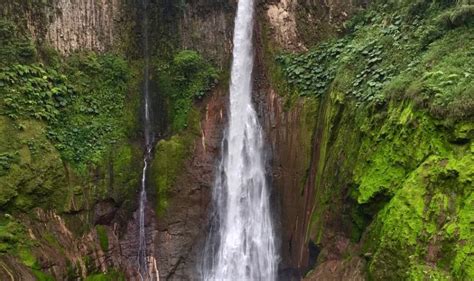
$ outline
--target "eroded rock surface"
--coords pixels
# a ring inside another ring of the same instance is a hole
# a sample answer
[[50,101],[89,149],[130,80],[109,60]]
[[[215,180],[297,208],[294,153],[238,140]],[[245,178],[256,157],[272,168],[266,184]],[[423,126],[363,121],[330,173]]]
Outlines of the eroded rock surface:
[[157,227],[154,233],[156,239],[154,248],[157,254],[158,265],[160,272],[160,278],[164,280],[190,280],[196,277],[202,249],[207,233],[210,203],[216,163],[220,152],[223,128],[225,124],[226,89],[217,89],[213,94],[202,102],[201,136],[195,140],[190,154],[179,177],[171,188],[169,195],[169,206],[164,214],[157,217]]
[[130,15],[133,15],[127,0],[89,0],[71,1],[65,0],[43,1],[25,1],[21,3],[14,1],[6,1],[2,0],[0,3],[3,7],[1,14],[9,18],[16,18],[16,22],[22,22],[28,29],[36,40],[40,42],[45,43],[63,54],[68,54],[75,51],[84,49],[102,52],[110,49],[122,43],[120,41],[124,39],[122,31],[127,27],[126,22],[131,20]]

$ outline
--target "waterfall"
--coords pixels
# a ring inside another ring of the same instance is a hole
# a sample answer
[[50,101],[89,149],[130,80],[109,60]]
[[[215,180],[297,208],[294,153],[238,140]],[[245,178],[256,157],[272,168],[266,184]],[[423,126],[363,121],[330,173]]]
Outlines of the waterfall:
[[253,51],[252,37],[254,8],[254,0],[239,0],[235,22],[233,44],[234,42],[230,92],[230,109],[228,125],[222,145],[222,155],[213,190],[213,215],[211,223],[211,230],[205,246],[203,261],[201,265],[201,272],[203,280],[258,280],[271,281],[276,279],[277,261],[276,242],[270,210],[269,193],[265,175],[263,151],[264,147],[261,128],[251,99],[252,87]]
[[148,4],[148,0],[141,0],[142,10],[143,8],[142,21],[142,30],[144,65],[143,89],[144,107],[144,129],[145,149],[143,162],[144,164],[142,171],[141,182],[141,187],[139,199],[139,236],[138,259],[138,270],[141,280],[150,280],[150,272],[148,266],[149,258],[147,250],[147,240],[145,226],[145,210],[147,202],[147,195],[146,191],[147,175],[149,164],[152,158],[152,151],[154,139],[151,122],[151,118],[149,84],[150,84],[149,77],[149,55],[148,22],[148,17],[147,12]]

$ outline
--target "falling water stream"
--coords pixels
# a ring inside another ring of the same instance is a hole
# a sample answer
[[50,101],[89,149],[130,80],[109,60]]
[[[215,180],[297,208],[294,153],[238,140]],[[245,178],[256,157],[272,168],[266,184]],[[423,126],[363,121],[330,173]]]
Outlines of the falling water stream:
[[150,274],[148,266],[149,260],[147,249],[147,240],[145,226],[145,210],[147,202],[147,197],[146,188],[148,167],[152,157],[152,151],[154,140],[151,123],[149,88],[149,55],[148,22],[147,7],[148,9],[148,0],[141,0],[141,3],[143,11],[142,16],[142,34],[143,44],[144,66],[143,91],[144,101],[144,127],[145,149],[143,162],[144,164],[142,171],[140,196],[139,199],[139,237],[138,260],[138,270],[141,280],[150,280]]
[[262,131],[251,99],[252,89],[253,49],[252,39],[254,6],[254,0],[239,0],[234,30],[233,46],[233,58],[231,74],[230,97],[230,109],[228,125],[222,145],[222,156],[214,187],[213,196],[214,214],[211,222],[212,228],[206,244],[201,272],[203,280],[254,280],[271,281],[276,279],[277,257],[275,242],[275,237],[271,215],[269,193],[265,175]]

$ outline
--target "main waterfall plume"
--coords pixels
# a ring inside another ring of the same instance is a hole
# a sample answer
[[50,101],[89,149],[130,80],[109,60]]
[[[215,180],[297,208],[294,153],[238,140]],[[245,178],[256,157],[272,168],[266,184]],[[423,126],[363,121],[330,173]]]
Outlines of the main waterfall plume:
[[233,60],[231,73],[229,122],[222,146],[222,156],[214,187],[213,196],[214,213],[211,223],[211,230],[206,244],[202,266],[202,279],[207,280],[276,280],[277,256],[275,241],[275,237],[271,215],[269,195],[264,166],[262,131],[251,99],[252,89],[253,49],[252,38],[254,7],[254,0],[240,0],[235,21],[234,36]]

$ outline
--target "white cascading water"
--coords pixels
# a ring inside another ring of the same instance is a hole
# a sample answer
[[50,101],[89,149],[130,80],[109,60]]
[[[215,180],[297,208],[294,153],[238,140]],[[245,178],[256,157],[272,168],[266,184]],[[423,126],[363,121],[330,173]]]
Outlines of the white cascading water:
[[138,259],[138,272],[142,281],[150,280],[150,272],[148,266],[149,260],[147,249],[147,241],[145,225],[145,210],[147,202],[147,195],[146,188],[148,167],[152,157],[152,149],[154,141],[153,133],[151,127],[150,109],[149,84],[149,53],[148,30],[148,19],[147,12],[148,0],[142,0],[141,3],[143,11],[142,23],[144,64],[144,79],[143,84],[144,106],[144,136],[145,140],[144,165],[142,171],[140,196],[139,199],[139,236]]
[[271,215],[269,193],[266,180],[264,164],[262,131],[251,99],[252,87],[253,51],[252,39],[254,7],[254,0],[239,0],[234,30],[233,64],[231,72],[229,124],[222,146],[222,157],[213,192],[213,200],[214,210],[210,234],[206,243],[201,271],[202,279],[220,281],[229,280],[237,280],[241,281],[252,280],[272,281],[276,279],[277,267],[277,259],[276,242]]

